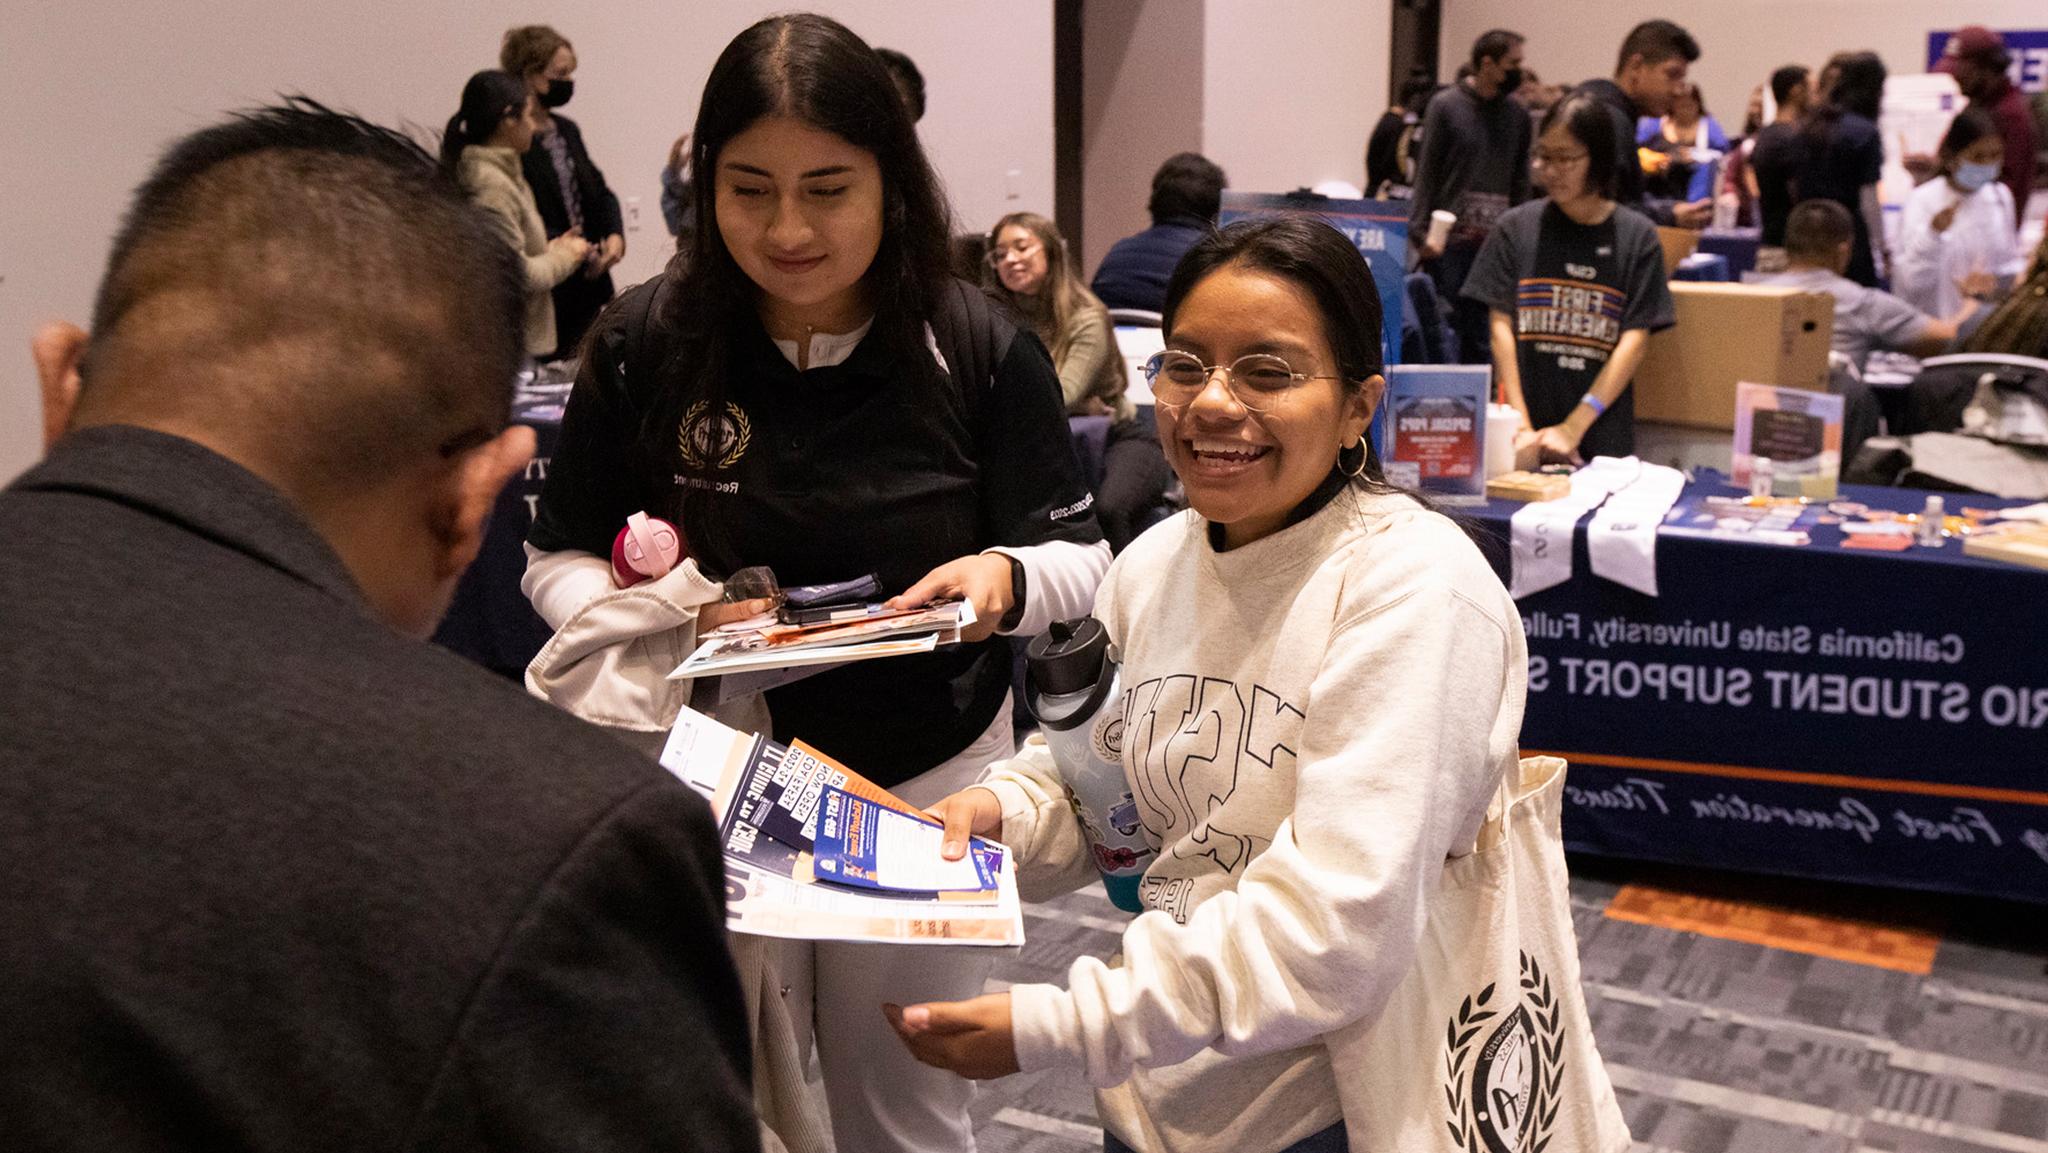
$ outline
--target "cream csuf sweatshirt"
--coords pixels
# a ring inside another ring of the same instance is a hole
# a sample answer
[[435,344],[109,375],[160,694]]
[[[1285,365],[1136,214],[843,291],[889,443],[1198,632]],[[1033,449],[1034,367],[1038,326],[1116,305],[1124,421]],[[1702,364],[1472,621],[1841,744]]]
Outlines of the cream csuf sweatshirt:
[[[1215,552],[1204,520],[1189,512],[1146,533],[1113,564],[1096,607],[1123,659],[1123,761],[1148,837],[1160,850],[1140,889],[1147,910],[1127,927],[1117,968],[1086,957],[1071,966],[1067,987],[1022,984],[1010,990],[1017,1052],[1024,1071],[1077,1066],[1096,1089],[1103,1124],[1136,1149],[1177,1153],[1244,1153],[1281,1148],[1340,1120],[1338,1081],[1412,1072],[1335,1067],[1321,1035],[1376,1017],[1411,964],[1444,859],[1469,850],[1499,781],[1516,765],[1528,660],[1519,616],[1509,594],[1459,527],[1405,497],[1346,490],[1310,518],[1237,550]],[[986,783],[1003,802],[1003,836],[1017,853],[1027,898],[1073,888],[1093,878],[1084,842],[1044,745],[1034,741],[1023,756],[996,767]]]

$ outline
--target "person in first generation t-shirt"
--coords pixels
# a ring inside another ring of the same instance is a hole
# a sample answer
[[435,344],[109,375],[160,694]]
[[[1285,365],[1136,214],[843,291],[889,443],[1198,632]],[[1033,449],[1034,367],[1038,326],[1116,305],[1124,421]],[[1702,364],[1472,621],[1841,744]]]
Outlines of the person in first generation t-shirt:
[[1494,368],[1503,401],[1520,411],[1524,426],[1516,437],[1517,463],[1580,462],[1595,455],[1630,456],[1634,447],[1631,378],[1643,355],[1648,334],[1675,322],[1660,243],[1650,219],[1615,202],[1617,148],[1602,106],[1590,95],[1575,92],[1546,115],[1534,152],[1550,196],[1515,208],[1500,218],[1463,290],[1490,310]]

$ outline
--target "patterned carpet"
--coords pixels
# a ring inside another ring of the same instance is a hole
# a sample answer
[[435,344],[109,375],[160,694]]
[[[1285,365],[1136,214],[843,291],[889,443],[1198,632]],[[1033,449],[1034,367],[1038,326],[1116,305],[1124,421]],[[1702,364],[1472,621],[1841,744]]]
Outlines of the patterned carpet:
[[[1679,870],[1622,862],[1574,859],[1572,893],[1588,1002],[1597,1037],[1640,1153],[2048,1153],[2048,908]],[[981,1153],[1068,1153],[1101,1147],[1090,1095],[1076,1075],[1045,1073],[985,1085],[974,1107]],[[1112,954],[1124,916],[1094,888],[1027,910],[1027,946],[997,964],[994,986],[1059,979],[1074,956]]]

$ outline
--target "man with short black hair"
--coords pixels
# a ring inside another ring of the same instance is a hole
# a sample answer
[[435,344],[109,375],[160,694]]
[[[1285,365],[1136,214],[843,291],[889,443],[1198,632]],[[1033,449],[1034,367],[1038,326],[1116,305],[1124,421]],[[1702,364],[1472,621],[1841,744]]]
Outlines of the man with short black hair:
[[1704,228],[1713,215],[1711,198],[1679,203],[1647,197],[1635,140],[1640,119],[1668,115],[1673,102],[1688,89],[1688,68],[1702,55],[1697,41],[1683,28],[1668,20],[1657,19],[1640,23],[1631,30],[1620,47],[1614,78],[1589,80],[1578,89],[1592,94],[1606,105],[1614,122],[1620,168],[1619,203],[1647,213],[1656,223],[1695,229]]
[[113,247],[88,334],[53,324],[35,338],[48,457],[0,493],[0,631],[9,641],[1,743],[0,1019],[8,1023],[0,1102],[10,1148],[293,1150],[757,1149],[745,1009],[723,938],[723,876],[715,829],[703,800],[613,739],[422,640],[446,606],[502,485],[530,459],[532,430],[508,425],[513,379],[522,359],[523,270],[490,224],[417,145],[368,123],[301,101],[236,117],[175,144],[139,191]]
[[1809,71],[1803,65],[1786,65],[1773,72],[1770,83],[1776,110],[1773,120],[1760,131],[1749,161],[1750,181],[1759,206],[1762,248],[1770,253],[1759,253],[1759,268],[1774,272],[1783,266],[1787,220],[1795,201],[1794,178],[1806,159],[1807,136],[1801,124],[1811,104],[1812,89]]
[[1833,349],[1849,358],[1860,370],[1873,350],[1899,351],[1918,357],[1934,356],[1948,347],[1979,306],[1974,300],[1953,318],[1933,318],[1888,292],[1865,287],[1845,277],[1854,240],[1854,223],[1847,209],[1831,199],[1803,201],[1790,212],[1785,234],[1786,271],[1749,278],[1751,283],[1796,287],[1803,291],[1829,294],[1834,299]]
[[1227,177],[1221,168],[1199,153],[1181,152],[1167,159],[1154,174],[1148,206],[1152,227],[1117,241],[1099,264],[1090,288],[1107,308],[1162,312],[1168,280],[1181,257],[1215,225]]
[[[1523,36],[1497,28],[1477,37],[1470,52],[1471,75],[1430,100],[1421,129],[1422,145],[1411,202],[1409,232],[1419,268],[1433,279],[1440,299],[1448,305],[1459,344],[1459,360],[1485,364],[1490,358],[1487,306],[1461,297],[1462,286],[1498,216],[1530,197],[1530,152],[1534,130],[1529,115],[1509,97],[1522,85]],[[1438,209],[1452,213],[1457,218],[1441,248],[1430,245],[1431,218]]]

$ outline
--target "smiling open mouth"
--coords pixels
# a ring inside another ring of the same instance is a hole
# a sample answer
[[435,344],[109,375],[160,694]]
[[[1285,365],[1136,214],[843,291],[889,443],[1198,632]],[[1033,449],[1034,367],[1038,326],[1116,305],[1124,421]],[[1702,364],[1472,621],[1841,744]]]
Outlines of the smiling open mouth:
[[1230,464],[1246,464],[1257,460],[1272,452],[1271,446],[1251,445],[1238,442],[1188,442],[1191,454],[1199,461],[1207,463]]

